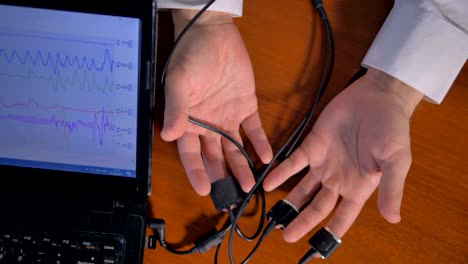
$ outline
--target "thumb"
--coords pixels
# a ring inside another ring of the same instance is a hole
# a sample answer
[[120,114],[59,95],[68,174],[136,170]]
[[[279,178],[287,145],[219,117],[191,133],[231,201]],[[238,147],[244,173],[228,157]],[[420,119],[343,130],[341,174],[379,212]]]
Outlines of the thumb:
[[382,176],[379,189],[379,209],[383,217],[390,223],[397,223],[401,220],[400,213],[400,209],[403,196],[404,185],[406,177],[412,162],[411,152],[409,151],[396,152],[381,164]]
[[176,78],[170,77],[174,75],[168,75],[168,79],[167,77],[164,89],[165,89],[165,102],[164,123],[163,128],[161,132],[161,138],[166,141],[171,141],[175,140],[179,138],[184,134],[188,124],[188,106],[189,108],[188,91],[189,87],[183,78]]

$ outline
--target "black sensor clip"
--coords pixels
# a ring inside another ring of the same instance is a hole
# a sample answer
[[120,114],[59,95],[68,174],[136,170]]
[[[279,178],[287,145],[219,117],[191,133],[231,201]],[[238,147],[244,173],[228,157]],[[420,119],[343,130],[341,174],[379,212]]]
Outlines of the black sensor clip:
[[323,228],[323,227],[318,231],[309,239],[309,243],[317,252],[321,257],[322,259],[326,259],[335,252],[337,248],[341,245],[341,239],[336,236],[329,228]]
[[286,228],[298,215],[299,213],[296,207],[288,201],[286,200],[281,200],[277,202],[267,214],[267,216],[268,220],[274,222],[276,226],[282,229]]
[[215,206],[216,210],[221,211],[229,207],[234,206],[234,207],[238,204],[244,200],[245,194],[240,187],[236,180],[231,175],[230,177],[219,180],[211,184],[211,190],[210,195]]

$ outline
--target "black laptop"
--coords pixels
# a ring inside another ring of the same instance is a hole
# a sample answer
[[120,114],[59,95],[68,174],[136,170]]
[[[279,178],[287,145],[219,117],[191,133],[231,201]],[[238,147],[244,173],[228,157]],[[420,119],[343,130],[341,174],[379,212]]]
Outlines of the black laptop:
[[142,263],[145,240],[146,200],[150,192],[152,141],[153,135],[152,112],[154,100],[156,9],[155,0],[126,1],[122,0],[62,0],[20,1],[0,0],[0,263],[92,264],[97,263]]

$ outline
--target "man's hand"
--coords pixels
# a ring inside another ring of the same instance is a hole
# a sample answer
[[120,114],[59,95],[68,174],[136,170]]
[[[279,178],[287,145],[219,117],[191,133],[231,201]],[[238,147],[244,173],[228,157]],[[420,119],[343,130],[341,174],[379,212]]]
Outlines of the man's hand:
[[365,203],[380,183],[379,194],[379,209],[384,218],[391,223],[400,222],[400,210],[405,180],[412,161],[410,145],[409,121],[413,111],[424,95],[396,79],[371,67],[366,75],[354,83],[340,94],[324,109],[309,135],[305,139],[301,146],[286,160],[270,173],[264,183],[264,189],[269,192],[309,165],[310,170],[297,186],[285,198],[300,208],[316,194],[312,201],[284,231],[284,239],[289,242],[295,242],[305,235],[332,212],[340,196],[342,200],[327,225],[337,236],[342,237],[354,222]]
[[[225,156],[229,165],[244,191],[249,191],[255,183],[252,173],[245,158],[234,145],[217,134],[188,122],[189,115],[226,132],[236,140],[242,142],[239,132],[241,125],[263,163],[268,163],[272,157],[272,151],[264,131],[259,117],[252,66],[241,37],[231,17],[225,14],[216,12],[206,12],[189,30],[180,43],[176,50],[169,66],[165,83],[165,96],[166,100],[164,124],[161,136],[164,140],[169,141],[177,140],[180,157],[192,185],[198,194],[207,195],[210,191],[210,183],[228,176],[224,160]],[[173,16],[177,36],[190,19],[195,15],[197,11],[187,10],[174,10]]]

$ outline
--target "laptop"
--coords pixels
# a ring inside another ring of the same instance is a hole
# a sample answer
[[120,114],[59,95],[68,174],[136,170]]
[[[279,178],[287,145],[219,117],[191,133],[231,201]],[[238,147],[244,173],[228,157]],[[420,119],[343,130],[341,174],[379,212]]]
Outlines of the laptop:
[[151,161],[153,132],[152,113],[154,107],[156,8],[155,0],[126,1],[122,0],[40,0],[0,0],[0,263],[72,263],[76,264],[113,263],[142,263],[145,240],[147,206],[146,202],[151,190]]

